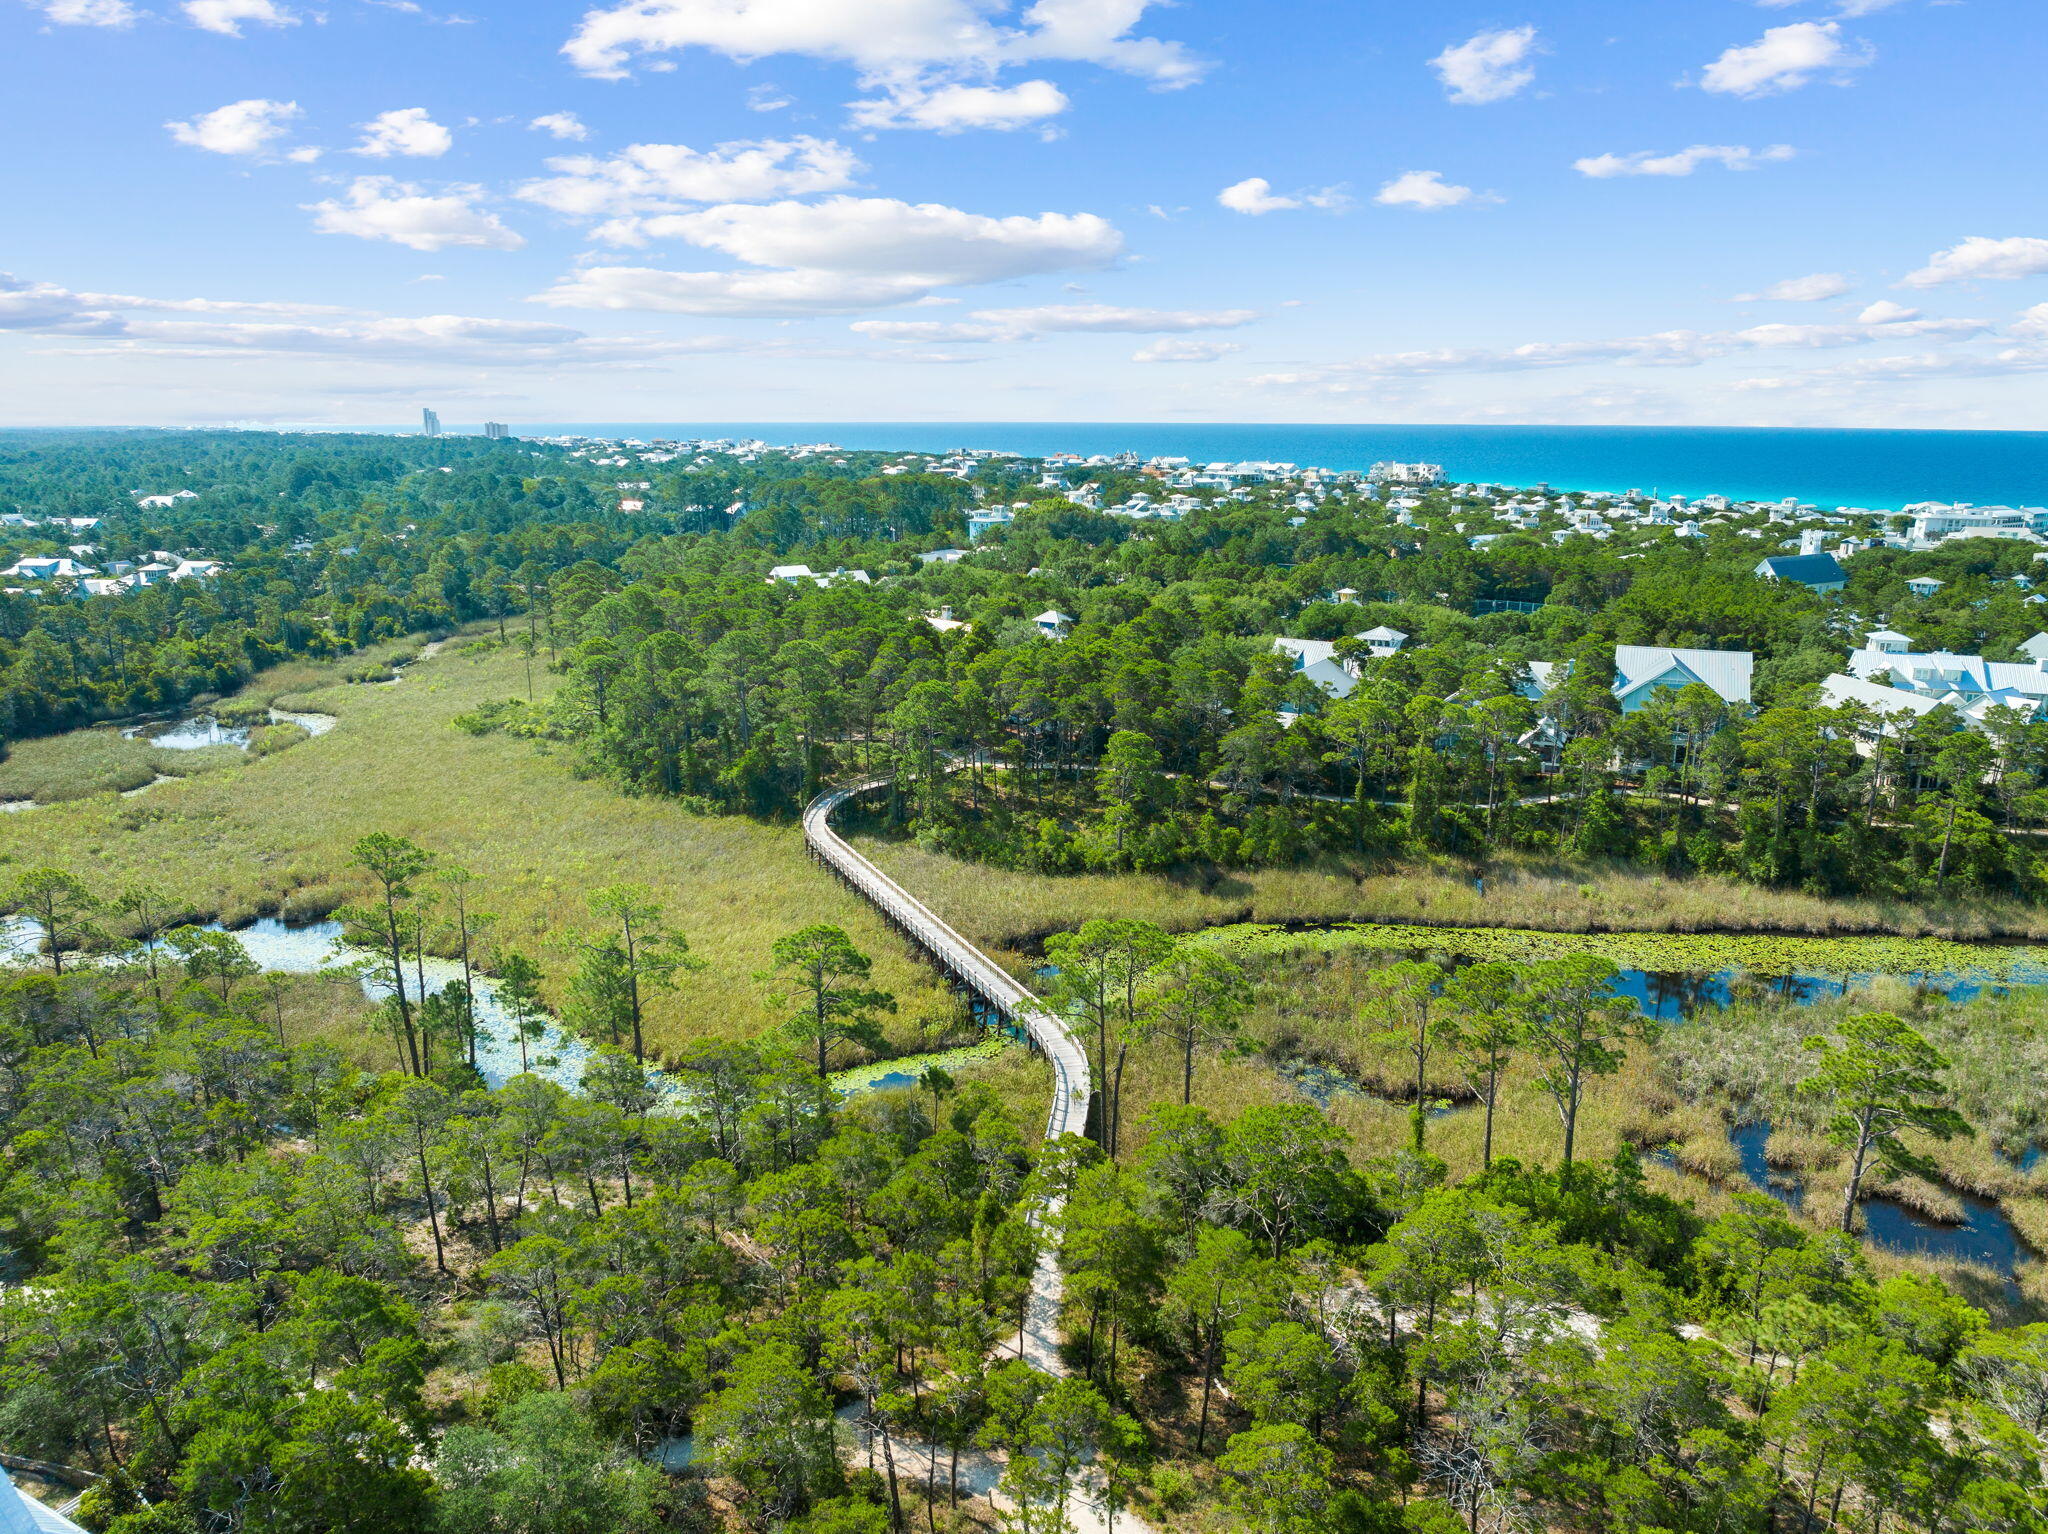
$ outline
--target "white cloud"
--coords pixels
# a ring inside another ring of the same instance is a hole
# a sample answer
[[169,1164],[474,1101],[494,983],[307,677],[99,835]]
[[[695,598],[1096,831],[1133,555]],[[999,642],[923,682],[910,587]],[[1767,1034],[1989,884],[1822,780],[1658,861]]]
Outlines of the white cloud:
[[1462,104],[1486,104],[1512,98],[1534,81],[1534,70],[1527,62],[1538,50],[1536,27],[1525,26],[1517,28],[1483,31],[1463,43],[1448,48],[1428,62],[1442,82],[1451,101]]
[[1928,264],[1901,279],[1901,287],[1926,288],[1954,282],[1977,280],[2011,280],[2048,273],[2048,239],[2033,237],[1994,238],[1972,235],[1954,246],[1930,256]]
[[144,14],[124,0],[42,0],[38,7],[48,21],[60,25],[112,28],[125,28],[133,25]]
[[[304,380],[304,358],[402,367],[409,377],[420,364],[449,368],[592,369],[611,379],[626,373],[658,371],[677,358],[721,353],[844,361],[885,361],[909,364],[972,360],[930,351],[883,352],[817,346],[787,339],[643,334],[592,335],[557,323],[454,315],[389,316],[292,304],[208,299],[159,299],[75,291],[0,274],[0,331],[60,344],[38,347],[38,356],[216,361],[268,357],[292,359],[290,379]],[[321,386],[374,392],[387,386],[369,380]],[[179,388],[206,387],[187,371],[179,372]],[[458,398],[456,386],[436,384],[436,393]]]
[[1447,183],[1439,171],[1416,171],[1406,173],[1386,183],[1375,197],[1375,203],[1391,206],[1406,206],[1431,211],[1462,205],[1473,201],[1477,195],[1471,188]]
[[1212,362],[1243,349],[1237,342],[1195,341],[1169,338],[1157,341],[1133,353],[1131,361],[1141,363],[1191,363]]
[[165,124],[175,142],[222,155],[253,156],[267,153],[274,142],[288,134],[290,122],[302,114],[297,103],[254,98],[228,104],[187,121],[172,121]]
[[1218,204],[1237,213],[1255,216],[1277,211],[1314,207],[1327,210],[1337,210],[1348,206],[1350,199],[1340,186],[1277,195],[1266,177],[1252,177],[1225,188],[1217,196]]
[[590,130],[575,113],[566,111],[546,114],[532,119],[527,126],[531,129],[548,133],[557,140],[574,141],[584,141],[590,137]]
[[1206,67],[1177,43],[1130,35],[1154,0],[1034,0],[1010,26],[998,23],[1011,7],[1007,0],[624,0],[616,5],[589,11],[562,50],[578,68],[599,77],[620,77],[636,57],[701,47],[743,62],[779,54],[803,55],[852,65],[871,83],[886,85],[984,81],[1002,67],[1040,61],[1090,62],[1172,87],[1198,80]]
[[365,239],[392,241],[418,251],[433,252],[456,246],[514,250],[524,246],[526,240],[477,203],[483,190],[475,186],[450,186],[437,196],[387,177],[358,177],[349,188],[346,202],[330,200],[307,206],[316,215],[315,226],[320,232],[349,235]]
[[1021,339],[1021,334],[998,325],[957,322],[868,320],[853,322],[848,329],[871,339],[903,343],[930,343],[935,342],[974,343]]
[[1381,354],[1349,362],[1265,376],[1253,382],[1328,393],[1354,393],[1362,380],[1459,374],[1509,374],[1599,364],[1639,367],[1694,367],[1719,358],[1748,353],[1849,348],[1884,341],[1912,339],[1964,342],[1987,335],[1995,329],[1985,320],[1899,320],[1886,311],[1875,322],[1828,325],[1766,324],[1737,331],[1707,332],[1680,330],[1594,341],[1531,343],[1504,349],[1443,349]]
[[1051,333],[1167,334],[1242,327],[1261,317],[1255,310],[1161,310],[1093,304],[974,310],[969,322],[871,320],[854,322],[849,328],[870,338],[902,342],[964,342],[1017,341]]
[[856,312],[919,300],[941,287],[973,285],[1110,264],[1122,250],[1122,235],[1095,214],[1048,214],[991,218],[942,205],[837,196],[816,203],[726,204],[695,212],[621,221],[615,236],[678,240],[722,252],[759,270],[734,272],[676,272],[643,267],[592,267],[568,276],[534,300],[556,306],[775,316]]
[[679,272],[647,267],[592,266],[563,277],[551,288],[533,296],[533,301],[555,307],[610,310],[629,310],[738,317],[789,318],[848,313],[890,307],[917,294],[914,281],[816,270]]
[[270,0],[185,0],[182,9],[192,24],[202,29],[229,36],[241,36],[241,24],[248,22],[271,27],[279,27],[298,24],[297,16]]
[[1245,309],[1210,311],[1146,309],[1094,304],[982,310],[974,312],[974,319],[1023,332],[1166,333],[1239,328],[1260,318],[1258,311]]
[[1738,380],[1731,387],[1743,391],[1809,391],[1823,385],[1896,384],[1955,378],[1987,378],[2048,372],[2048,348],[2023,346],[2003,349],[1994,353],[1964,354],[1923,353],[1860,359],[1833,366]]
[[756,84],[748,89],[746,104],[749,110],[766,113],[785,109],[793,104],[792,99],[775,86],[767,84]]
[[2011,328],[2018,335],[2048,340],[2048,303],[2042,303],[2025,310]]
[[664,210],[681,203],[752,201],[841,190],[850,185],[863,167],[853,153],[835,142],[802,136],[793,139],[730,142],[702,152],[684,145],[635,144],[609,157],[572,156],[547,161],[557,175],[523,184],[515,195],[568,215],[589,216]]
[[667,226],[656,233],[721,251],[752,264],[869,273],[916,274],[933,286],[988,282],[1061,270],[1104,266],[1122,251],[1122,237],[1108,222],[1093,214],[1049,214],[992,218],[937,204],[910,204],[897,200],[840,196],[809,204],[786,201],[760,206],[732,204],[651,221]]
[[1880,325],[1909,323],[1921,319],[1922,311],[1904,306],[1889,300],[1879,300],[1866,307],[1858,316],[1857,323],[1864,325]]
[[1758,151],[1745,146],[1696,145],[1664,155],[1650,150],[1621,155],[1612,153],[1576,160],[1573,167],[1584,176],[1596,179],[1624,177],[1687,177],[1704,164],[1719,164],[1731,170],[1749,170],[1761,164],[1786,161],[1796,156],[1796,150],[1788,145],[1774,145]]
[[1767,30],[1758,43],[1729,49],[1705,68],[1700,85],[1707,91],[1753,98],[1794,90],[1806,84],[1820,71],[1844,71],[1869,65],[1876,55],[1868,43],[1852,45],[1843,38],[1838,21],[1796,23]]
[[394,156],[432,158],[445,154],[454,145],[450,129],[432,120],[426,108],[414,107],[386,111],[361,126],[365,136],[352,152],[367,157],[387,158]]
[[1301,203],[1295,198],[1275,195],[1268,180],[1261,177],[1252,177],[1225,188],[1218,194],[1217,202],[1225,208],[1248,215],[1260,215],[1270,212],[1301,207]]
[[1819,302],[1841,296],[1850,291],[1853,285],[1844,275],[1833,273],[1818,273],[1780,281],[1758,292],[1736,295],[1736,302],[1780,301],[1789,302]]
[[910,85],[893,88],[886,96],[851,103],[851,121],[857,126],[872,129],[916,128],[951,134],[977,128],[1007,130],[1029,126],[1066,111],[1070,101],[1056,85],[1046,80],[1028,80],[1009,87],[951,84],[929,89]]
[[72,291],[50,283],[28,281],[0,272],[0,330],[79,335],[120,335],[129,333],[134,323],[122,317],[129,311],[275,316],[344,315],[352,311],[328,306],[284,302],[198,299],[167,300],[127,295]]

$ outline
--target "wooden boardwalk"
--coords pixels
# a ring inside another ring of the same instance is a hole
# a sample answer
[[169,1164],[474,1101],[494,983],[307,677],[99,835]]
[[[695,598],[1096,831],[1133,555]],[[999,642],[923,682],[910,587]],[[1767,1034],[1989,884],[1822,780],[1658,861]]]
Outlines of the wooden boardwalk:
[[888,786],[886,776],[866,779],[820,795],[806,810],[802,826],[811,855],[830,868],[931,957],[935,963],[1005,1019],[1017,1025],[1053,1066],[1055,1085],[1045,1132],[1048,1140],[1062,1133],[1085,1133],[1092,1088],[1088,1058],[1063,1021],[1028,990],[839,836],[830,824],[833,813],[855,796]]

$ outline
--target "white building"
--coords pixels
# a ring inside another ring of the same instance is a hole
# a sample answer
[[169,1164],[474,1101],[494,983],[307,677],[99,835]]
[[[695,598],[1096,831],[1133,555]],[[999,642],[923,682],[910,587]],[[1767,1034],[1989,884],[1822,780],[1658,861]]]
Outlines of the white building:
[[[1752,652],[1712,651],[1649,646],[1617,646],[1615,652],[1616,679],[1611,689],[1624,713],[1633,713],[1650,704],[1660,690],[1678,691],[1689,685],[1705,685],[1726,702],[1743,707],[1750,703],[1754,658]],[[1528,663],[1529,683],[1521,689],[1524,695],[1538,700],[1570,675],[1564,663],[1533,661]]]
[[1907,536],[1914,547],[1927,548],[1959,535],[1982,536],[2019,536],[2032,541],[2039,541],[2026,535],[2048,532],[2048,507],[1977,507],[1966,503],[1950,504],[1930,502],[1906,506],[1903,513],[1913,519]]
[[[1922,714],[1938,704],[1946,703],[1975,725],[1995,707],[2011,707],[2039,715],[2048,704],[2048,634],[2037,634],[2020,648],[2030,659],[2024,662],[1992,662],[1979,657],[1948,652],[1912,653],[1905,635],[1881,629],[1866,636],[1865,646],[1848,658],[1849,679],[1922,700],[1926,706],[1914,709]],[[1852,695],[1848,688],[1835,688],[1843,697]]]

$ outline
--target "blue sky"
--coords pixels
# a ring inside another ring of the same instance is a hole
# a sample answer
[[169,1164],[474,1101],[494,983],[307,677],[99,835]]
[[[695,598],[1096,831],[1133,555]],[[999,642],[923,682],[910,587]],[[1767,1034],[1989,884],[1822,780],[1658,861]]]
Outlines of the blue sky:
[[2039,427],[2048,393],[2048,185],[2040,173],[2042,40],[2038,0],[1488,0],[1180,0],[628,0],[591,9],[491,0],[0,0],[5,239],[0,248],[0,407],[9,423],[405,422],[430,402],[449,420],[1144,420]]

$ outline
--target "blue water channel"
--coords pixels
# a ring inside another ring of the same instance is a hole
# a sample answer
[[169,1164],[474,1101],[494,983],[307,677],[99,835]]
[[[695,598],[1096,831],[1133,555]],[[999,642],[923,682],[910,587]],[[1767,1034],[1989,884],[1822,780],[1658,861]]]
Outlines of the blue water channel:
[[1962,1003],[1984,995],[2000,996],[2019,986],[2048,986],[2048,965],[2020,961],[2009,966],[2009,978],[1996,981],[1968,972],[1925,971],[1891,976],[1878,972],[1823,973],[1799,972],[1763,977],[1740,970],[1695,973],[1621,969],[1611,987],[1613,994],[1633,1001],[1645,1017],[1668,1022],[1678,1022],[1703,1010],[1720,1010],[1734,1003],[1739,989],[1757,991],[1803,1006],[1837,998],[1884,978],[1902,979],[1924,994]]

